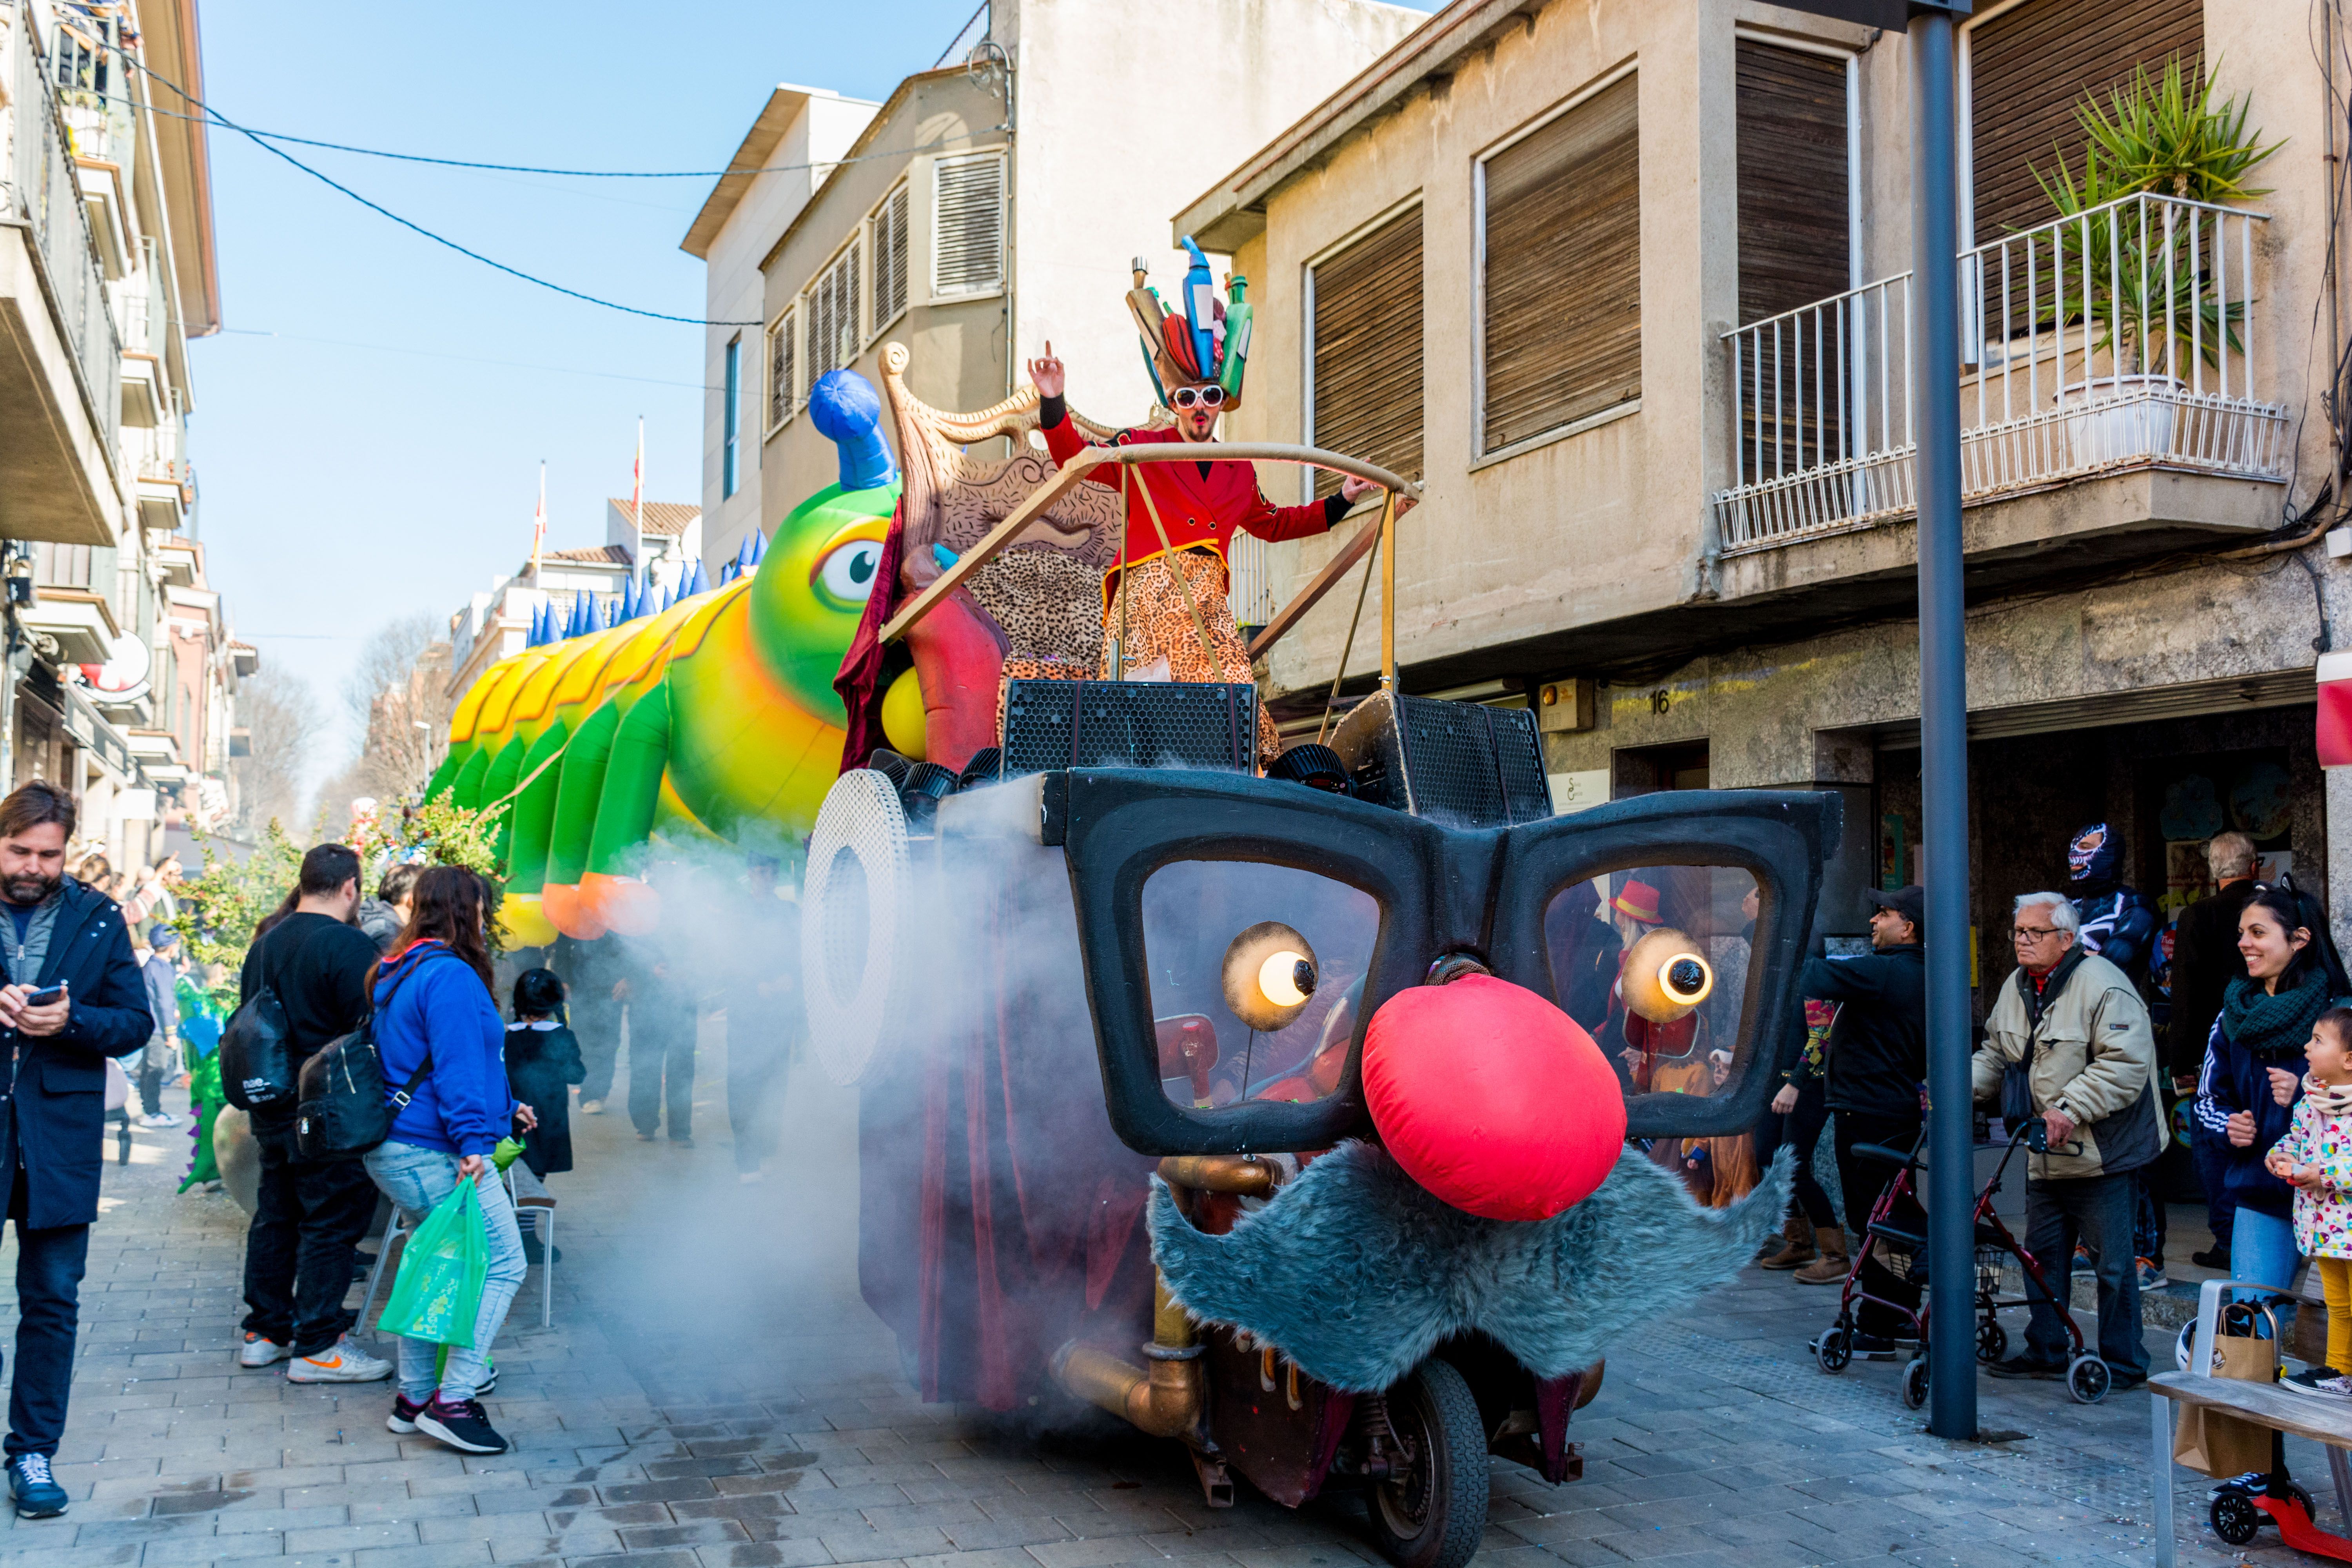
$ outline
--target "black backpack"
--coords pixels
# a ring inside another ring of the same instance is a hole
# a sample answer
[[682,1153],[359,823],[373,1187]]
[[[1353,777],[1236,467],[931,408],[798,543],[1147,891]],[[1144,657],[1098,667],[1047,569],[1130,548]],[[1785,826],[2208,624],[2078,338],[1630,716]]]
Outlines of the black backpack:
[[[296,1070],[288,1016],[275,987],[273,973],[264,973],[261,987],[232,1014],[224,1027],[218,1049],[224,1096],[231,1105],[250,1111],[292,1105],[297,1092]],[[307,939],[296,948],[308,946]]]
[[302,1064],[294,1132],[297,1158],[313,1163],[364,1155],[388,1139],[398,1109],[404,1110],[417,1087],[431,1071],[430,1051],[398,1092],[388,1094],[381,1056],[373,1037],[373,1018],[388,1011],[402,984],[431,959],[422,959],[394,981],[382,1005],[355,1029],[329,1043]]

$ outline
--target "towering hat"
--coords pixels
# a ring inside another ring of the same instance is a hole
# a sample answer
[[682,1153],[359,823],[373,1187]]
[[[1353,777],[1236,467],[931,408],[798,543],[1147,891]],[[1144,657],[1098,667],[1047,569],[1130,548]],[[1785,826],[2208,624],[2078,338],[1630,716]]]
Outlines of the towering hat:
[[1213,381],[1223,389],[1226,407],[1239,405],[1252,332],[1252,308],[1245,299],[1246,279],[1230,273],[1226,279],[1229,299],[1219,299],[1206,258],[1191,236],[1181,242],[1191,257],[1178,309],[1171,311],[1147,281],[1148,269],[1141,256],[1132,261],[1133,286],[1126,299],[1139,333],[1145,361],[1160,401],[1167,405],[1171,388]]

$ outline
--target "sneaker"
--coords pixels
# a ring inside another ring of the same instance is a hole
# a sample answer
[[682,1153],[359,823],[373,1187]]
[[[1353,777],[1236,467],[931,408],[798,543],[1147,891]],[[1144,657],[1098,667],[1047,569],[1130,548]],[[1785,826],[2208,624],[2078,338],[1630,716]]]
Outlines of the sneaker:
[[504,1453],[509,1445],[490,1425],[478,1401],[471,1399],[453,1404],[445,1402],[438,1394],[416,1414],[416,1429],[462,1452],[476,1454]]
[[243,1342],[237,1352],[238,1365],[249,1369],[259,1369],[290,1357],[290,1347],[269,1340],[255,1332],[247,1331],[243,1335]]
[[49,1457],[37,1453],[23,1453],[9,1460],[6,1466],[9,1489],[20,1519],[41,1519],[57,1517],[66,1513],[69,1501],[68,1494],[52,1477]]
[[477,1399],[495,1392],[498,1383],[498,1371],[493,1362],[488,1368],[482,1380],[477,1386],[475,1395]]
[[1895,1356],[1896,1343],[1891,1339],[1857,1331],[1850,1336],[1849,1343],[1852,1353],[1858,1359],[1890,1360]]
[[2006,1379],[2055,1380],[2063,1377],[2067,1370],[2064,1363],[2040,1359],[2027,1352],[1993,1364],[1987,1369],[1991,1377]]
[[413,1434],[417,1430],[416,1418],[425,1406],[423,1402],[412,1402],[403,1394],[396,1393],[393,1407],[386,1422],[387,1429],[394,1434],[404,1435]]
[[2198,1268],[2218,1270],[2228,1270],[2231,1265],[2228,1248],[2217,1246],[2201,1252],[2192,1252],[2189,1261]]
[[583,1115],[593,1116],[604,1114],[604,1106],[602,1100],[584,1100],[581,1102],[580,1110]]
[[2341,1397],[2352,1397],[2352,1376],[2336,1375],[2319,1385],[2319,1392]]
[[2165,1286],[2168,1281],[2164,1265],[2160,1259],[2143,1258],[2136,1259],[2138,1277],[2138,1288],[2144,1291]]
[[2330,1392],[2326,1385],[2342,1379],[2344,1375],[2330,1366],[2315,1365],[2299,1372],[2288,1374],[2280,1380],[2279,1386],[2283,1391],[2309,1394],[2316,1394]]
[[656,1135],[652,1132],[640,1131],[635,1133],[637,1141],[645,1142],[651,1142],[655,1141]]
[[294,1358],[286,1374],[289,1383],[353,1383],[379,1381],[392,1376],[394,1363],[358,1349],[346,1335],[338,1339],[335,1343],[311,1354]]
[[143,1115],[139,1119],[139,1126],[153,1129],[175,1128],[181,1121],[178,1117],[166,1113],[155,1112]]

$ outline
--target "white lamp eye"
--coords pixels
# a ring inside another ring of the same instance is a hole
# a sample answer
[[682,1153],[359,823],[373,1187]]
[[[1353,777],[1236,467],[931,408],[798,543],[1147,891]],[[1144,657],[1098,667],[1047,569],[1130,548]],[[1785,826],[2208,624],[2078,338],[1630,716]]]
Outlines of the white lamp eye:
[[1302,953],[1286,949],[1273,953],[1261,965],[1258,978],[1261,994],[1279,1007],[1301,1006],[1312,994],[1316,978],[1312,963]]
[[1263,1032],[1277,1032],[1294,1021],[1310,1002],[1318,983],[1319,970],[1311,945],[1295,930],[1278,921],[1264,921],[1247,928],[1230,943],[1223,964],[1223,988],[1228,1007],[1249,1027]]

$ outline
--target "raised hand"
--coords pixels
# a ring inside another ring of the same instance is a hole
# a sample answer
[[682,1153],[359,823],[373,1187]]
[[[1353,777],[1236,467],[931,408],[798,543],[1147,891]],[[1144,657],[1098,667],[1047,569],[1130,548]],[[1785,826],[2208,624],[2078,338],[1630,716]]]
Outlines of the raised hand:
[[1042,397],[1059,397],[1065,395],[1066,376],[1064,364],[1054,353],[1049,339],[1045,344],[1043,355],[1027,362],[1028,374]]

